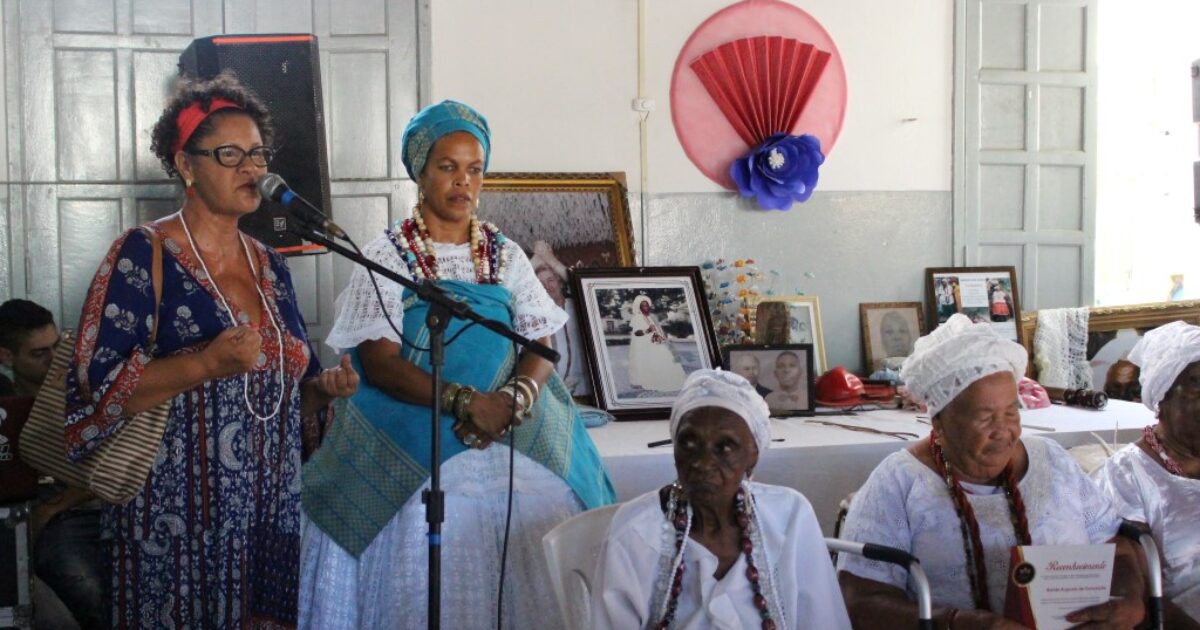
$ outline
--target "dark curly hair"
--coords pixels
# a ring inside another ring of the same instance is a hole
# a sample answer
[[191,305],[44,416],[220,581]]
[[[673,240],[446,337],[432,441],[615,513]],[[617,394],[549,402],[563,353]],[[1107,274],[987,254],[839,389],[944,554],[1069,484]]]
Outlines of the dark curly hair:
[[[174,162],[174,147],[179,133],[176,122],[181,110],[198,101],[207,112],[213,98],[218,97],[238,104],[242,112],[251,117],[256,124],[265,145],[270,146],[274,133],[271,116],[265,104],[250,90],[241,84],[234,73],[226,71],[208,79],[200,79],[186,76],[177,81],[174,93],[152,131],[152,150],[162,163],[164,171],[173,178],[178,175]],[[222,117],[239,112],[231,109],[218,111],[204,120],[190,137],[183,149],[194,149],[200,140],[208,136]]]

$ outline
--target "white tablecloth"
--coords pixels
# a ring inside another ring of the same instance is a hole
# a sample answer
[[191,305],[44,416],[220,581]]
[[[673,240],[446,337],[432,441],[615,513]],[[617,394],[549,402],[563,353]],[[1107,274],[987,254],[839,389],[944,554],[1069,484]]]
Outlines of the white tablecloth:
[[[772,437],[779,439],[760,460],[754,476],[757,481],[793,487],[801,492],[810,500],[827,536],[832,536],[839,504],[847,495],[863,484],[874,467],[893,451],[909,446],[915,441],[817,424],[813,421],[829,421],[895,432],[909,432],[924,438],[930,431],[926,416],[911,411],[877,410],[845,415],[772,419]],[[615,422],[589,431],[609,472],[620,501],[626,501],[670,482],[676,478],[671,445],[648,447],[648,443],[668,438],[668,426],[665,420]],[[1023,432],[1048,436],[1068,448],[1098,441],[1091,433],[1112,444],[1116,429],[1118,442],[1124,443],[1138,440],[1141,428],[1155,421],[1152,413],[1142,404],[1111,400],[1105,411],[1093,411],[1061,406],[1022,412]]]

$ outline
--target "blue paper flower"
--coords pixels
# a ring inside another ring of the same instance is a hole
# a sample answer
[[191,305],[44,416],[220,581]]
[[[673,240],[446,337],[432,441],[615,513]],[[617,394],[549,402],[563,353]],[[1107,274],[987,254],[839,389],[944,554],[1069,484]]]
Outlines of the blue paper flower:
[[769,137],[756,147],[731,164],[730,173],[743,197],[756,197],[759,206],[765,209],[788,210],[794,202],[805,202],[811,195],[818,180],[818,169],[825,159],[818,139],[807,134],[797,136],[780,133]]

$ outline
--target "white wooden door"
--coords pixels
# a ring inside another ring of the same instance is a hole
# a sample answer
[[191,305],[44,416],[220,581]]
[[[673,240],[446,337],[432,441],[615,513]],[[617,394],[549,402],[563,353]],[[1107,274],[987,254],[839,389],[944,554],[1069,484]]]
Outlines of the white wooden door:
[[1088,305],[1093,301],[1096,165],[1096,0],[959,0],[956,6],[955,175],[955,263],[966,265],[1014,265],[1018,271],[1021,302],[1025,310]]

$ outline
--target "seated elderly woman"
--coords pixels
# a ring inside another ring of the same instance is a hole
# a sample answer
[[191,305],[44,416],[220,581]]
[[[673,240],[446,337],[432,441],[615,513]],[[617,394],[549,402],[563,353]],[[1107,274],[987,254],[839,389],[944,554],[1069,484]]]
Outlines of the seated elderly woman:
[[1095,474],[1102,490],[1111,496],[1118,512],[1126,518],[1148,524],[1160,549],[1163,561],[1166,626],[1170,628],[1200,628],[1200,527],[1195,526],[1200,519],[1200,328],[1179,321],[1146,333],[1133,350],[1129,358],[1141,367],[1142,402],[1157,414],[1158,424],[1144,428],[1143,439],[1117,452]]
[[700,369],[689,376],[672,410],[670,424],[678,480],[623,505],[615,515],[604,546],[593,593],[593,626],[599,628],[849,628],[849,622],[810,502],[793,489],[748,481],[761,453],[770,443],[768,407],[747,379],[729,372]]
[[[928,406],[933,428],[930,438],[889,456],[876,468],[854,498],[842,534],[845,539],[897,547],[918,556],[930,581],[938,628],[1021,628],[1003,617],[1011,546],[1116,543],[1112,600],[1071,613],[1066,619],[1089,628],[1131,628],[1144,618],[1142,575],[1134,546],[1115,535],[1121,522],[1111,503],[1056,442],[1037,437],[1021,437],[1017,383],[1028,361],[1023,347],[1000,337],[988,324],[972,324],[965,316],[955,315],[929,335],[918,340],[901,373],[911,392]],[[900,568],[844,554],[839,558],[839,578],[855,628],[896,628],[916,620],[917,606],[907,597],[908,575]]]

